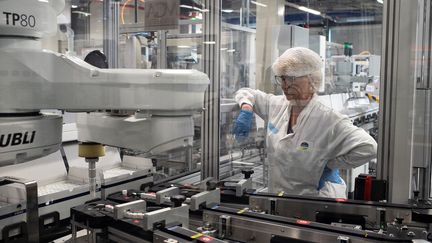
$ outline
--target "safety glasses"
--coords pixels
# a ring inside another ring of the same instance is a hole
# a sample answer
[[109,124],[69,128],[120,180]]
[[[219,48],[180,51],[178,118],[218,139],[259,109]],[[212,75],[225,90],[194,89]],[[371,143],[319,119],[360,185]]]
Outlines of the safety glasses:
[[282,84],[285,84],[292,85],[298,77],[294,76],[289,76],[283,75],[279,76],[275,75],[274,78],[275,76],[275,81],[277,85],[282,86]]

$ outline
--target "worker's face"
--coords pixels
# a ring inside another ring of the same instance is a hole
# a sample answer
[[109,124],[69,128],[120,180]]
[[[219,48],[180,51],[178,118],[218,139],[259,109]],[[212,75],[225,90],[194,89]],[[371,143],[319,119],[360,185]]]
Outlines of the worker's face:
[[285,96],[287,100],[292,101],[306,101],[311,99],[314,93],[314,90],[311,84],[311,81],[309,76],[301,76],[303,77],[292,78],[288,78],[284,79],[281,83],[281,87]]

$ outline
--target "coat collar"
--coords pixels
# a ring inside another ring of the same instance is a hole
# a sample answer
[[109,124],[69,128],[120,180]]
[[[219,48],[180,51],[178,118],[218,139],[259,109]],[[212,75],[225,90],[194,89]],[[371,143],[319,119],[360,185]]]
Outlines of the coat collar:
[[[318,95],[314,94],[312,98],[303,110],[302,110],[297,119],[297,124],[291,129],[295,130],[295,128],[302,124],[304,120],[308,118],[312,110],[316,105],[318,101]],[[292,105],[290,104],[289,103],[288,110],[290,113],[291,111]]]

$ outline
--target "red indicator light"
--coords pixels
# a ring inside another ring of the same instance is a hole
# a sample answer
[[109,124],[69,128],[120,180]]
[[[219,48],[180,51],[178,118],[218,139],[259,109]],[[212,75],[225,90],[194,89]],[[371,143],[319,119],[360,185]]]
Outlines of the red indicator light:
[[197,239],[200,241],[205,242],[209,242],[213,240],[213,238],[208,236],[203,236]]
[[345,202],[348,200],[344,198],[336,198],[336,200],[335,198],[336,202]]
[[303,220],[297,220],[296,222],[297,224],[308,225],[312,222],[311,221]]

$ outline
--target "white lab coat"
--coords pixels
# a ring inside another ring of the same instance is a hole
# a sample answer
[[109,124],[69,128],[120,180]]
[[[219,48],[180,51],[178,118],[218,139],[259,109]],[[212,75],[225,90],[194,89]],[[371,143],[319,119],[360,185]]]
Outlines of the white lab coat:
[[276,96],[272,94],[267,94],[262,91],[246,88],[237,91],[235,98],[240,106],[245,103],[252,105],[255,113],[267,122],[267,136],[266,140],[269,165],[269,191],[275,193],[283,191],[288,194],[318,196],[338,198],[346,198],[346,183],[338,184],[326,182],[323,188],[318,191],[318,185],[325,166],[331,169],[345,169],[354,168],[366,163],[376,157],[377,145],[374,139],[362,129],[354,126],[348,118],[335,111],[319,102],[316,95],[312,99],[300,114],[296,125],[292,127],[293,133],[287,134],[289,120],[291,111],[290,102],[282,95]]

